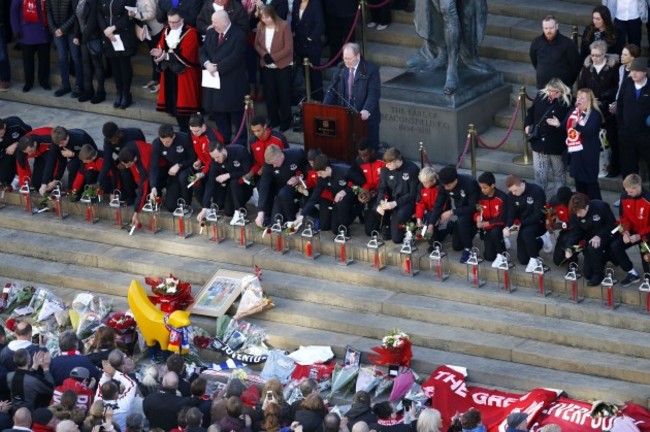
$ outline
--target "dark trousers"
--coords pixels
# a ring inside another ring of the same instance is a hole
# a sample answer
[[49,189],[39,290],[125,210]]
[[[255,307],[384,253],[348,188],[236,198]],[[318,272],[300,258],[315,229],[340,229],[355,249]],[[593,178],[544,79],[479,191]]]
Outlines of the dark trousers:
[[[98,172],[94,170],[88,170],[83,173],[84,178],[84,182],[80,189],[73,198],[77,200],[79,199],[83,191],[87,185],[92,185],[97,184],[98,176]],[[111,187],[112,187],[109,176],[106,176],[103,182],[99,185],[100,189],[106,193],[112,191]]]
[[71,189],[76,175],[82,164],[79,158],[74,157],[68,160],[64,158],[60,158],[57,162],[55,166],[54,179],[61,181],[67,168],[68,174],[68,189]]
[[4,28],[0,28],[0,81],[5,82],[10,82],[11,78],[10,62],[9,58],[9,54],[7,48],[6,38]]
[[[319,42],[312,41],[307,52],[296,54],[296,58],[295,62],[297,66],[297,71],[294,73],[300,73],[304,75],[304,68],[303,63],[305,56],[310,60],[311,65],[315,67],[320,66],[321,62],[322,44]],[[323,89],[323,83],[322,72],[313,68],[310,69],[310,75],[311,95],[314,100],[318,101],[322,101],[324,92]]]
[[[631,247],[638,248],[639,242],[635,243],[624,243],[623,238],[619,233],[614,238],[610,245],[609,250],[612,257],[626,273],[633,269],[633,264],[627,254],[626,250]],[[644,273],[650,272],[650,264],[641,259]]]
[[[83,72],[83,92],[90,94],[94,93],[93,86],[93,78],[97,81],[97,93],[105,93],[105,75],[101,51],[101,41],[97,40],[86,43],[82,43],[81,48],[81,53]],[[91,44],[95,45],[92,52],[89,46]],[[96,54],[93,54],[93,50]]]
[[[371,19],[371,21],[381,25],[387,25],[391,23],[391,4],[389,3],[385,5],[378,8],[374,7],[369,7]],[[368,5],[376,5],[380,4],[384,2],[384,0],[368,0]]]
[[259,55],[253,46],[247,44],[246,51],[246,63],[248,74],[249,84],[252,86],[256,86],[258,83],[258,71],[260,68],[260,62]]
[[46,42],[46,44],[22,45],[23,65],[24,69],[25,85],[29,86],[33,86],[34,82],[35,65],[34,58],[36,54],[38,57],[38,80],[41,87],[48,87],[50,83],[49,75],[50,71],[50,44]]
[[[244,113],[242,109],[241,111],[225,112],[213,112],[213,118],[217,127],[223,136],[225,144],[230,144],[234,137],[232,134],[233,125],[235,125],[237,131],[239,131]],[[237,143],[245,145],[246,139],[246,132],[243,128]]]
[[244,207],[246,203],[250,198],[252,194],[253,188],[245,184],[240,184],[238,179],[231,179],[222,186],[220,184],[213,188],[212,202],[216,204],[219,208],[224,210],[224,214],[229,217],[233,215],[234,211]]
[[290,128],[291,122],[291,97],[292,67],[288,66],[280,69],[274,69],[263,67],[261,73],[262,83],[264,87],[267,110],[269,122],[272,127],[280,126],[282,130]]
[[168,168],[166,167],[160,169],[156,185],[151,186],[155,187],[160,195],[163,188],[166,189],[165,198],[163,202],[164,207],[170,212],[173,212],[178,206],[178,199],[182,198],[186,204],[191,204],[192,200],[192,190],[187,188],[188,182],[188,178],[191,173],[189,168],[179,170],[176,175],[173,176],[168,174]]
[[0,159],[0,184],[9,185],[11,184],[16,174],[16,160],[14,155],[8,155],[3,153]]
[[285,184],[277,193],[273,202],[272,211],[270,215],[267,215],[273,220],[277,214],[281,214],[284,221],[291,221],[296,219],[297,212],[299,207],[298,202],[299,197],[294,187]]
[[130,57],[123,56],[121,57],[111,57],[108,59],[110,63],[118,95],[123,94],[129,94],[131,88],[133,76],[133,71]]
[[117,189],[121,192],[122,199],[129,205],[133,205],[135,201],[136,196],[139,185],[136,184],[132,174],[130,170],[124,169],[119,169],[116,176],[114,176],[114,188]]
[[554,264],[558,266],[566,261],[567,264],[578,261],[578,254],[575,253],[568,259],[565,258],[565,249],[572,248],[573,245],[568,243],[569,237],[569,231],[560,231],[556,241],[555,248],[553,254],[553,260]]
[[609,170],[609,173],[620,173],[620,153],[618,137],[618,131],[617,124],[615,118],[611,118],[605,121],[604,126],[606,130],[608,142],[609,142],[611,150],[611,158]]
[[[43,178],[44,170],[46,163],[45,156],[41,156],[33,159],[32,173],[30,181],[31,187],[32,185],[37,191],[43,183]],[[25,162],[29,164],[29,161]]]
[[539,252],[543,243],[539,237],[544,234],[545,228],[543,224],[531,225],[523,227],[520,227],[517,237],[517,258],[521,265],[527,265],[530,259],[531,258],[539,258]]
[[[390,230],[390,238],[384,238],[385,242],[391,240],[395,243],[398,244],[402,243],[405,234],[403,225],[410,220],[414,213],[415,207],[414,203],[399,206],[392,210],[386,210],[382,220],[382,216],[373,209],[367,213],[375,212],[375,226],[373,230],[378,230],[385,226],[389,226]],[[366,220],[367,223],[368,218]]]
[[601,247],[595,248],[589,244],[589,239],[585,239],[587,243],[583,251],[584,255],[584,260],[583,273],[586,280],[596,277],[600,278],[604,277],[604,268],[608,258],[608,253],[609,245],[601,239]]
[[643,158],[646,162],[646,164],[650,163],[650,148],[648,148],[650,143],[650,138],[641,134],[628,133],[625,131],[619,129],[619,149],[621,169],[621,176],[624,178],[630,174],[639,172],[639,158]]
[[[160,82],[160,72],[157,65],[154,60],[153,56],[150,56],[152,68],[152,73],[151,78],[153,81]],[[162,33],[158,33],[160,34],[153,36],[151,40],[145,40],[149,50],[156,48]]]
[[452,237],[452,246],[453,250],[458,251],[465,249],[472,249],[473,239],[477,231],[477,229],[473,221],[472,215],[467,215],[465,216],[458,216],[453,228]]
[[595,199],[602,200],[600,188],[598,182],[592,183],[588,183],[577,180],[575,181],[576,192],[582,193],[587,195],[591,199]]
[[56,49],[58,60],[62,85],[62,87],[70,87],[70,72],[69,68],[71,59],[73,63],[75,72],[76,86],[81,88],[83,81],[83,71],[80,47],[74,44],[73,40],[75,36],[72,34],[65,34],[60,37],[54,37],[53,42]]
[[617,33],[617,39],[621,45],[630,44],[634,44],[641,47],[642,31],[642,23],[640,18],[632,20],[622,21],[616,18],[614,21]]
[[379,149],[380,144],[379,137],[379,130],[380,118],[375,118],[372,116],[370,116],[367,121],[368,125],[368,134],[367,138],[369,143],[375,151]]
[[339,202],[334,202],[321,198],[319,208],[319,213],[320,229],[324,231],[330,230],[335,234],[339,233],[339,226],[344,226],[349,234],[349,227],[355,216],[353,209],[356,199],[356,195],[349,193]]
[[[341,55],[340,51],[351,29],[354,22],[354,16],[345,17],[341,17],[333,15],[326,15],[326,26],[328,43],[330,48],[330,58],[335,58],[340,59]],[[354,30],[349,41],[353,43],[356,39]]]
[[492,261],[496,259],[497,254],[503,253],[505,250],[505,246],[503,236],[503,226],[497,226],[490,229],[484,230],[483,243],[484,241],[484,251],[483,255],[485,260]]

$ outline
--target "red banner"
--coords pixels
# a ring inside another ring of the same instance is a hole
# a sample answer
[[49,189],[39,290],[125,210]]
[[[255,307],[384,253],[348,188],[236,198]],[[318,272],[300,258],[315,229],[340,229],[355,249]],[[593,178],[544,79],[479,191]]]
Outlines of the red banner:
[[558,397],[563,391],[557,390],[537,388],[525,394],[517,394],[466,385],[465,378],[467,374],[465,369],[451,366],[441,366],[436,369],[422,386],[425,393],[432,397],[432,407],[440,411],[443,419],[443,426],[441,430],[447,430],[454,415],[465,412],[473,406],[482,413],[483,424],[489,432],[505,432],[507,427],[506,420],[511,413],[518,412],[527,413],[529,430],[533,432],[548,424],[556,424],[561,427],[562,432],[600,432],[604,430],[612,430],[616,432],[650,432],[650,412],[639,405],[629,404],[622,407],[621,414],[614,418],[590,418],[591,403]]

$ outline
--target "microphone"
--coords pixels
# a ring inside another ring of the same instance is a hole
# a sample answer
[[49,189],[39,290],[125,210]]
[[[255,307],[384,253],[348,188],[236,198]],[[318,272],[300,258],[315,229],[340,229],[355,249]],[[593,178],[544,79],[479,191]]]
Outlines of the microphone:
[[359,111],[352,105],[348,102],[347,98],[345,98],[338,92],[333,87],[330,89],[345,105],[345,106],[352,110],[357,114],[359,114]]

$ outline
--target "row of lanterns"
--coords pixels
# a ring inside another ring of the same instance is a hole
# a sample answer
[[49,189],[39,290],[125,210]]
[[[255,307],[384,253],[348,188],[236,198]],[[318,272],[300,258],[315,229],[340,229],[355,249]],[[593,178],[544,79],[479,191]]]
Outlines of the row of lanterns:
[[[240,208],[230,223],[231,237],[239,247],[248,248],[254,244],[255,225],[248,219],[246,209]],[[275,253],[284,254],[290,250],[289,236],[295,234],[296,227],[284,222],[282,216],[278,213],[272,225],[263,235],[270,234],[271,248]],[[218,215],[218,205],[212,204],[201,223],[200,234],[206,233],[209,240],[219,244],[226,239],[228,229],[224,217]],[[416,276],[420,271],[420,256],[411,236],[407,235],[399,250],[401,273],[407,276]],[[193,236],[192,207],[180,198],[173,213],[173,229],[176,236],[186,238]],[[307,220],[305,227],[300,233],[302,256],[313,261],[320,256],[321,244],[320,232],[314,227],[313,221]],[[443,282],[450,277],[451,271],[448,253],[443,250],[441,243],[436,241],[429,256],[430,268],[436,281]],[[377,231],[373,231],[366,247],[368,260],[374,270],[380,271],[387,266],[387,246]],[[614,270],[607,267],[601,286],[601,304],[613,310],[621,304],[621,291],[614,278]],[[471,287],[480,288],[487,283],[482,267],[484,262],[477,247],[470,250],[466,266],[466,278]],[[511,293],[516,290],[511,273],[515,266],[508,253],[504,252],[493,266],[497,272],[497,283],[504,292]],[[349,235],[347,227],[341,225],[334,239],[334,259],[337,264],[347,266],[354,262],[353,255],[348,243]],[[565,289],[571,302],[578,303],[585,299],[580,294],[580,276],[577,263],[571,263],[565,277]],[[148,232],[154,234],[160,230],[160,205],[150,200],[142,208],[142,222]],[[121,198],[120,190],[115,190],[109,203],[114,227],[123,228],[127,225],[126,204]],[[545,283],[545,273],[550,271],[541,258],[537,258],[537,263],[531,274],[532,285],[540,296],[548,296],[553,292]],[[63,219],[69,214],[65,211],[63,197],[59,183],[50,194],[48,203],[56,218]],[[98,221],[98,209],[99,199],[81,197],[80,203],[85,206],[85,221],[93,224]],[[650,273],[646,273],[639,288],[640,300],[646,312],[650,313]],[[28,214],[37,213],[32,204],[29,180],[18,190],[22,205]],[[0,197],[0,208],[4,207],[3,190]]]

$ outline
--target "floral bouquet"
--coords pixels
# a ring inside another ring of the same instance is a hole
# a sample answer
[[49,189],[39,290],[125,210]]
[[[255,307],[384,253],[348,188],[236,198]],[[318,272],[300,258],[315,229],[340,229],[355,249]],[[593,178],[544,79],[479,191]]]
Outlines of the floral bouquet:
[[195,300],[191,294],[191,284],[181,281],[171,274],[167,278],[157,277],[145,277],[145,283],[150,286],[154,295],[149,297],[152,303],[160,305],[161,311],[168,313],[178,310],[184,310]]
[[32,298],[36,291],[36,288],[32,286],[17,286],[12,289],[8,294],[5,309],[9,312],[13,311],[15,308],[24,306],[30,303]]
[[382,339],[382,345],[370,348],[375,352],[368,355],[371,363],[378,365],[397,365],[409,367],[412,355],[410,336],[397,329],[394,329]]
[[236,313],[233,317],[236,321],[237,320],[247,316],[255,314],[274,307],[274,303],[267,294],[263,292],[261,285],[257,276],[251,276],[244,279],[242,283],[244,288],[242,294]]
[[348,390],[348,386],[351,388],[356,379],[359,372],[359,367],[355,364],[353,365],[341,366],[337,365],[334,370],[332,376],[331,391],[328,398],[330,398],[336,393],[344,390]]
[[110,314],[106,322],[106,325],[114,329],[116,334],[116,340],[118,344],[126,345],[127,351],[132,352],[133,350],[137,335],[136,330],[136,321],[132,314],[128,312],[124,313],[118,312]]

